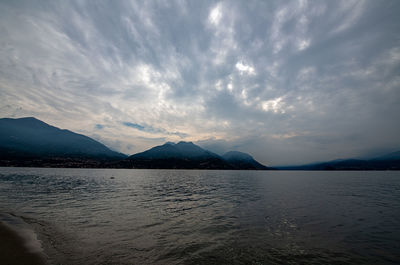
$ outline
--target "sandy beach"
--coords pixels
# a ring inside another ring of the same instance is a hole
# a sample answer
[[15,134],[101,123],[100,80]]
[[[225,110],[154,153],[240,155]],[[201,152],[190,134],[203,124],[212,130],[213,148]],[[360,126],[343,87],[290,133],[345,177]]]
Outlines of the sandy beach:
[[24,239],[17,234],[4,224],[0,222],[0,264],[7,265],[42,265],[46,264],[45,260],[39,254],[30,252],[30,251],[24,244]]

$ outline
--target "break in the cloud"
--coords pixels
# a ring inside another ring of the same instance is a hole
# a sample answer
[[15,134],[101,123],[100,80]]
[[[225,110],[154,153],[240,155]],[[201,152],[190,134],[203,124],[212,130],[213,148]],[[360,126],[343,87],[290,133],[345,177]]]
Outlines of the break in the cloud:
[[400,1],[306,1],[51,1],[1,1],[0,6],[0,117],[34,116],[54,125],[89,135],[120,151],[131,154],[163,142],[184,140],[195,141],[218,152],[234,149],[247,151],[266,164],[287,164],[365,155],[389,151],[400,147],[400,123],[398,117],[400,110]]

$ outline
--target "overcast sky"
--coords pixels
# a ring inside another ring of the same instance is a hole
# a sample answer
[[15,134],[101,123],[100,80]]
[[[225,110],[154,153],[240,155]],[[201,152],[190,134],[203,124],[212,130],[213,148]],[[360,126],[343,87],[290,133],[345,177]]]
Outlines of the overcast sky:
[[168,141],[192,141],[218,153],[233,149],[248,152],[261,162],[270,165],[296,164],[340,158],[370,156],[400,149],[400,1],[349,1],[79,1],[10,1],[0,1],[0,117],[16,117],[33,116],[55,126],[67,129],[93,137],[115,150],[131,154]]

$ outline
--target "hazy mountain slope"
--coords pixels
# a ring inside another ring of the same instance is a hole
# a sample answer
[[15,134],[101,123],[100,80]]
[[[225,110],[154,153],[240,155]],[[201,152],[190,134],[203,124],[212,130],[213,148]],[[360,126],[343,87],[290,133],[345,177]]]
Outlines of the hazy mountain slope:
[[360,159],[343,159],[317,163],[295,166],[291,166],[277,167],[278,169],[289,170],[400,170],[400,152],[395,152],[386,155],[371,159],[364,160]]
[[397,152],[394,152],[381,156],[375,158],[372,160],[400,160],[400,151],[395,151]]
[[222,156],[226,161],[238,168],[243,169],[267,169],[267,167],[263,165],[256,161],[253,157],[248,154],[242,152],[236,151],[229,151]]

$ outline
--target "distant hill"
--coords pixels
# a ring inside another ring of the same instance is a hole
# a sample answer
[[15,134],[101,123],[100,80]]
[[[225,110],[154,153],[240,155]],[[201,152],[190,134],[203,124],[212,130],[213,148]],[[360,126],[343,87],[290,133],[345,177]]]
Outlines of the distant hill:
[[263,165],[256,161],[253,157],[248,154],[242,152],[236,151],[232,151],[225,153],[222,157],[224,160],[238,168],[243,169],[252,169],[263,170],[268,169],[267,167]]
[[268,168],[260,164],[247,154],[236,152],[227,153],[227,157],[222,157],[216,154],[202,148],[190,142],[180,142],[176,144],[168,142],[163,145],[154,147],[146,151],[131,156],[124,161],[129,167],[140,168],[188,169],[266,169]]
[[0,119],[0,159],[17,160],[24,160],[35,158],[45,159],[49,158],[54,159],[55,157],[59,158],[112,159],[122,159],[127,156],[111,150],[104,145],[86,136],[69,131],[60,129],[47,124],[33,117],[17,119],[5,118]]
[[364,160],[362,159],[341,159],[325,162],[316,163],[296,166],[277,167],[277,169],[286,170],[400,170],[400,151],[392,153],[371,159]]

